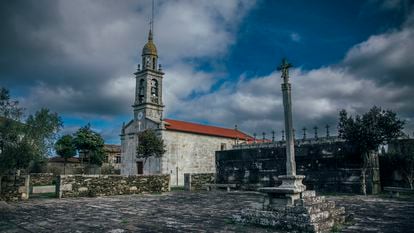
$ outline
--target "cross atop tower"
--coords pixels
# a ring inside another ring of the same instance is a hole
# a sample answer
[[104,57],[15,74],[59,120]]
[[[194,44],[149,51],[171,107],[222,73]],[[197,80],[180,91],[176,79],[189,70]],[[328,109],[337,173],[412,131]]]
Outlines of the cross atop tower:
[[152,9],[151,13],[150,26],[150,32],[153,32],[154,30],[154,0],[152,0]]
[[289,79],[289,68],[293,67],[292,64],[289,63],[285,57],[284,59],[283,57],[282,62],[277,69],[282,72],[281,78],[283,78],[284,82],[284,83],[288,83]]

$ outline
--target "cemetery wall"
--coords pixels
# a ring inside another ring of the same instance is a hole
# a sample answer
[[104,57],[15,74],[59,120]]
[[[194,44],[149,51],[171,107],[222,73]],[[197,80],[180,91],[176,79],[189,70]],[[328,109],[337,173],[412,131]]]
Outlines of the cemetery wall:
[[[295,147],[297,174],[306,176],[304,182],[308,190],[313,190],[327,192],[336,192],[357,193],[361,192],[362,161],[354,149],[344,142],[340,141],[331,141],[333,142],[302,144],[298,143]],[[243,189],[250,190],[254,190],[260,187],[273,186],[277,186],[281,184],[277,177],[286,173],[286,169],[285,165],[286,161],[285,147],[268,147],[246,148],[223,151],[216,151],[217,174],[216,178],[217,183],[232,183],[237,184]],[[367,190],[368,193],[377,193],[380,182],[379,178],[378,165],[375,169],[375,176],[369,175],[368,179]]]
[[170,191],[170,175],[141,175],[131,176],[109,175],[60,175],[57,180],[57,190],[59,198],[74,197],[91,197],[98,196],[121,195],[160,192],[166,192]]

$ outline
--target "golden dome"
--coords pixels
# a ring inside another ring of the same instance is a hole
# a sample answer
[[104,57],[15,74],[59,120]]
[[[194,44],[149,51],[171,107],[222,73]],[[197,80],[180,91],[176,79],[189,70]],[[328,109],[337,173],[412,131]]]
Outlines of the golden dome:
[[142,55],[153,55],[157,56],[157,50],[155,44],[153,43],[153,39],[152,32],[150,29],[149,34],[148,41],[143,48],[142,53]]

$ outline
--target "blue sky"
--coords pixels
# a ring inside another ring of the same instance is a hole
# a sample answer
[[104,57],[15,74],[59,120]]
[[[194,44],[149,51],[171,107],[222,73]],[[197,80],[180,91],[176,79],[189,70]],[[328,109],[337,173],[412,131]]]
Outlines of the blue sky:
[[[414,71],[414,27],[413,2],[401,0],[335,1],[266,1],[262,0],[194,1],[181,0],[173,1],[156,1],[154,34],[160,60],[165,70],[164,89],[165,117],[233,128],[235,124],[248,133],[279,132],[283,129],[283,119],[280,88],[280,74],[275,70],[282,58],[287,57],[295,66],[291,73],[292,78],[294,107],[294,123],[296,128],[330,125],[335,128],[338,111],[344,108],[353,114],[366,112],[373,104],[394,110],[407,122],[406,132],[411,134],[414,130],[413,82],[411,77]],[[43,106],[57,112],[63,117],[65,127],[62,133],[71,133],[89,122],[93,128],[102,134],[108,143],[119,143],[120,126],[131,119],[135,85],[132,73],[140,60],[140,54],[147,37],[151,1],[101,1],[87,0],[61,1],[42,0],[38,1],[7,1],[0,4],[0,21],[2,33],[0,40],[0,85],[10,89],[12,94],[30,114]]]

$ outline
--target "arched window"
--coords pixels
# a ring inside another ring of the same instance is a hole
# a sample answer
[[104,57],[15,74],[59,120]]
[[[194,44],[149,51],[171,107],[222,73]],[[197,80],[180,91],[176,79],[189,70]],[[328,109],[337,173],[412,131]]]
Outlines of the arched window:
[[158,97],[158,81],[156,79],[152,79],[151,82],[151,96],[156,97]]
[[153,64],[153,70],[157,69],[156,68],[156,59],[157,58],[153,57],[152,66]]
[[143,103],[144,99],[145,87],[145,80],[143,79],[142,78],[139,82],[139,87],[138,91],[139,103]]

